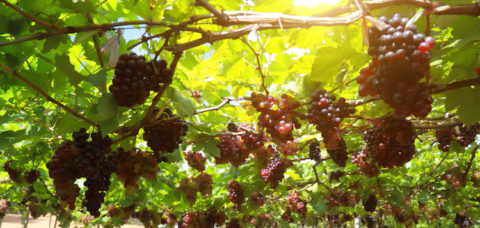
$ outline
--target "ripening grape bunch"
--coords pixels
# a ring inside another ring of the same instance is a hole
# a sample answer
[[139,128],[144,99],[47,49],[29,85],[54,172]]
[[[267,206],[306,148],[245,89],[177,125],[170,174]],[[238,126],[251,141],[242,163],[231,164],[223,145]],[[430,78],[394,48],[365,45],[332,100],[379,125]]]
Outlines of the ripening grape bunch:
[[3,169],[8,173],[9,178],[13,181],[17,183],[19,183],[23,181],[22,171],[21,169],[13,168],[11,166],[14,161],[13,160],[9,160],[3,165]]
[[292,191],[288,193],[289,207],[291,209],[289,210],[298,212],[300,214],[305,215],[307,211],[306,202],[300,199],[299,195],[297,191]]
[[261,169],[261,178],[265,184],[266,184],[270,183],[270,187],[274,189],[275,188],[276,188],[283,179],[284,178],[284,174],[287,168],[293,165],[293,162],[287,159],[283,158],[272,158],[265,169]]
[[379,166],[391,168],[394,166],[402,166],[412,158],[415,153],[415,147],[414,143],[416,134],[413,124],[404,117],[390,115],[382,118],[375,125],[375,127],[364,132],[364,139],[367,144],[365,150],[367,156]]
[[184,152],[185,159],[186,159],[189,166],[196,169],[201,172],[205,170],[205,163],[207,159],[206,158],[202,153],[198,152],[194,152],[190,150],[191,151],[188,151]]
[[153,180],[157,178],[157,173],[160,169],[157,167],[158,163],[156,156],[152,153],[145,152],[140,150],[134,149],[126,151],[121,147],[117,149],[118,169],[116,173],[118,178],[123,182],[127,192],[130,193],[134,193],[138,187],[138,180],[142,177],[149,180]]
[[210,174],[204,173],[202,173],[197,176],[198,177],[193,178],[194,182],[196,183],[198,187],[198,191],[205,197],[209,197],[212,193],[213,188],[212,184],[213,184],[212,176]]
[[204,228],[208,228],[221,227],[225,222],[227,218],[226,214],[222,211],[219,211],[215,209],[205,212],[191,212],[186,214],[183,218],[181,222],[180,227],[185,228],[195,228],[199,227]]
[[[174,114],[170,109],[166,108],[159,116],[158,120],[155,120],[156,124],[144,128],[145,134],[144,132],[143,139],[148,142],[146,143],[158,156],[160,152],[163,153],[173,153],[175,149],[179,148],[179,144],[183,142],[182,137],[186,136],[189,127],[187,122],[183,121],[180,117]],[[159,110],[155,109],[153,113],[154,116],[158,115]]]
[[356,81],[360,84],[359,91],[359,95],[363,97],[369,95],[373,96],[380,95],[384,102],[388,104],[395,109],[396,114],[407,115],[414,115],[417,117],[426,117],[431,110],[431,106],[433,100],[428,90],[428,84],[419,81],[424,78],[429,71],[431,55],[430,50],[435,46],[435,41],[433,37],[427,37],[418,31],[417,27],[413,24],[407,25],[409,18],[402,18],[400,14],[395,14],[389,19],[383,16],[378,19],[386,25],[381,29],[372,26],[369,30],[369,41],[370,45],[368,53],[372,57],[372,61],[368,67],[362,69]]
[[158,91],[160,88],[159,83],[171,83],[172,79],[172,72],[167,68],[167,64],[165,60],[157,61],[155,60],[147,62],[144,56],[138,56],[136,53],[132,52],[128,54],[122,54],[119,59],[115,68],[115,72],[112,84],[109,88],[110,92],[114,95],[118,105],[123,106],[130,107],[144,103],[148,96],[150,91]]
[[370,212],[374,212],[376,210],[377,204],[377,199],[375,195],[373,194],[371,194],[364,202],[363,207],[364,205],[364,210]]
[[330,156],[334,162],[338,165],[345,168],[346,162],[348,159],[347,151],[347,146],[345,140],[342,138],[340,138],[340,140],[337,144],[334,149],[332,148],[327,148],[327,151]]
[[244,187],[235,180],[232,180],[228,182],[228,186],[229,192],[228,196],[230,199],[234,204],[236,209],[241,209],[245,196]]
[[351,106],[346,102],[345,98],[341,98],[335,103],[336,98],[334,95],[330,95],[327,91],[321,89],[314,92],[311,96],[311,106],[308,110],[307,117],[310,123],[316,125],[316,129],[321,132],[327,147],[330,148],[335,149],[335,145],[340,141],[339,130],[340,124],[343,120],[345,118],[356,112],[355,111],[355,108]]
[[4,199],[0,199],[0,220],[3,219],[6,214],[8,209],[9,209],[10,205],[10,202],[8,200]]
[[253,93],[251,96],[252,105],[257,111],[261,113],[257,120],[259,120],[258,124],[260,128],[265,128],[275,142],[279,144],[286,141],[293,140],[293,136],[292,134],[293,128],[300,128],[300,124],[297,119],[297,114],[294,110],[301,105],[291,97],[285,94],[282,95],[280,99],[278,99],[272,96],[267,96],[263,94],[259,94]]
[[480,133],[480,124],[476,123],[469,127],[464,125],[456,127],[449,128],[436,130],[435,134],[437,139],[439,149],[445,152],[448,152],[450,148],[450,143],[455,139],[459,145],[463,147],[466,147],[475,141],[476,136]]
[[56,150],[54,155],[47,165],[50,177],[53,178],[57,196],[63,201],[69,204],[71,210],[75,209],[75,201],[79,194],[79,187],[75,184],[75,180],[83,177],[86,178],[85,185],[88,189],[85,193],[85,198],[84,205],[91,214],[96,217],[100,216],[99,209],[104,200],[105,193],[108,189],[110,184],[110,177],[112,173],[117,171],[118,165],[115,154],[111,152],[111,147],[112,141],[108,136],[102,137],[102,132],[97,132],[90,134],[86,133],[86,129],[83,128],[78,131],[73,133],[73,141],[67,140]]

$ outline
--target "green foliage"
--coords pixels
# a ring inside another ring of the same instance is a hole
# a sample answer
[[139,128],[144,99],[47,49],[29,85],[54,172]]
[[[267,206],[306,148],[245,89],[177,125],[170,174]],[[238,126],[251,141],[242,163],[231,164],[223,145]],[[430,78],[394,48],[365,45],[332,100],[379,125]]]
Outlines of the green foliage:
[[[273,29],[252,32],[239,39],[208,40],[210,35],[241,28],[241,25],[222,26],[209,19],[196,22],[191,17],[211,13],[193,1],[147,1],[127,0],[47,1],[20,0],[11,2],[33,17],[66,30],[55,36],[0,46],[0,167],[9,161],[24,173],[34,169],[40,172],[39,180],[32,184],[12,182],[5,168],[0,168],[0,197],[12,202],[11,211],[24,210],[29,202],[42,202],[41,210],[58,215],[63,226],[68,226],[70,220],[80,221],[86,210],[80,196],[75,202],[76,210],[70,212],[55,194],[55,188],[46,165],[63,140],[71,140],[71,133],[85,127],[90,133],[97,127],[80,119],[79,115],[97,124],[104,135],[109,135],[115,142],[111,150],[121,147],[128,151],[134,148],[152,152],[143,137],[149,119],[147,114],[158,91],[151,93],[145,104],[129,108],[118,106],[109,89],[116,70],[100,64],[101,57],[107,65],[111,53],[96,52],[108,42],[110,36],[117,36],[119,31],[107,25],[118,22],[142,20],[164,24],[156,25],[127,23],[118,42],[119,54],[128,53],[132,45],[141,42],[134,50],[149,61],[157,57],[172,63],[176,53],[170,50],[198,39],[206,38],[206,43],[183,50],[172,79],[155,108],[169,108],[189,124],[187,135],[174,153],[165,155],[169,161],[158,163],[159,171],[154,179],[140,178],[138,190],[130,193],[117,175],[112,175],[110,188],[100,211],[102,216],[92,221],[91,226],[98,224],[120,226],[127,221],[121,216],[106,217],[112,206],[118,209],[132,206],[137,214],[145,208],[160,213],[175,214],[178,222],[188,212],[204,212],[214,209],[225,212],[229,221],[237,218],[247,225],[254,216],[267,214],[282,227],[288,227],[282,216],[287,210],[289,191],[296,190],[307,204],[306,216],[292,211],[295,227],[302,225],[312,226],[335,215],[339,217],[377,215],[364,211],[363,204],[372,193],[378,198],[378,208],[385,212],[384,225],[398,226],[399,213],[408,218],[405,226],[413,226],[413,218],[423,227],[443,225],[453,226],[456,215],[465,214],[474,221],[480,221],[480,168],[476,141],[466,148],[452,141],[448,154],[438,149],[435,129],[456,121],[467,126],[480,122],[480,92],[477,83],[435,94],[432,113],[425,119],[409,118],[417,126],[416,153],[413,159],[402,167],[381,168],[379,177],[364,176],[358,166],[350,162],[351,156],[364,148],[363,131],[372,126],[373,119],[393,113],[393,109],[380,100],[365,103],[356,107],[355,117],[344,119],[342,133],[347,145],[349,158],[345,167],[340,167],[329,158],[325,145],[321,143],[321,161],[310,160],[308,146],[313,140],[322,142],[323,138],[314,126],[303,120],[301,128],[293,130],[300,151],[288,157],[295,164],[286,171],[284,179],[276,189],[263,182],[260,173],[263,168],[251,153],[245,164],[236,167],[231,164],[215,164],[222,154],[219,148],[219,134],[226,134],[228,122],[257,125],[259,115],[248,98],[254,93],[265,93],[264,85],[272,96],[290,95],[303,105],[296,110],[306,113],[311,94],[322,88],[353,103],[361,99],[355,79],[370,60],[363,40],[361,20],[345,26]],[[438,42],[432,52],[430,84],[440,87],[460,80],[479,79],[475,69],[480,67],[480,18],[464,16],[431,16],[432,34]],[[300,16],[313,16],[336,6],[296,7],[290,0],[212,0],[208,3],[223,11],[251,10],[255,12],[285,13]],[[29,19],[0,2],[0,44],[36,35],[55,31]],[[188,165],[183,152],[189,150],[203,153],[207,159],[205,172],[212,176],[213,188],[210,197],[199,194],[193,205],[179,188],[183,178],[193,178],[202,173]],[[258,191],[265,195],[265,205],[256,207],[244,202],[242,210],[235,210],[229,198],[228,182],[235,179],[244,186],[247,201],[252,191]],[[410,18],[416,12],[413,6],[393,6],[372,11],[373,16],[390,15],[399,11]],[[461,186],[453,186],[444,175],[469,170]],[[345,193],[352,195],[354,203],[333,205],[329,197]],[[3,66],[7,66],[30,81],[35,87],[27,85]],[[40,90],[73,111],[66,110],[42,96]],[[469,4],[475,1],[444,0],[446,4]],[[228,97],[228,104],[200,113],[196,112],[220,104]],[[106,24],[77,32],[77,27]],[[171,32],[150,40],[142,42],[144,38],[167,32]],[[344,176],[332,180],[333,172],[344,172]],[[86,191],[83,180],[78,179],[82,194]],[[424,16],[416,23],[424,28],[426,20]],[[158,53],[165,41],[167,46]],[[203,33],[194,32],[200,29],[207,31]],[[456,115],[443,118],[447,113]],[[266,144],[279,146],[270,141]]]

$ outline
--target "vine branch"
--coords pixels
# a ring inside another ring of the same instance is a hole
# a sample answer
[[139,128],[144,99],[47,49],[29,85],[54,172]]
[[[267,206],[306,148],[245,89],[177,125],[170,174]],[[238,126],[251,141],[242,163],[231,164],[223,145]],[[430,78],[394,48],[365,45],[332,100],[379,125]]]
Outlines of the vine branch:
[[480,146],[480,145],[475,146],[472,150],[471,157],[469,161],[468,165],[463,176],[464,178],[465,179],[466,179],[469,171],[472,165],[474,158],[475,160],[476,152]]
[[265,79],[266,77],[262,69],[261,63],[260,60],[260,53],[255,50],[248,42],[244,37],[241,38],[242,42],[244,42],[254,54],[256,59],[257,65],[256,69],[258,70],[261,77],[262,83],[262,85],[261,85],[265,92],[267,97],[269,96],[269,92],[265,84]]
[[7,71],[27,84],[44,97],[49,101],[53,103],[68,112],[72,114],[78,118],[83,120],[84,121],[97,128],[101,127],[93,121],[87,118],[79,113],[68,107],[64,105],[47,94],[37,86],[31,82],[26,78],[11,68],[7,66],[0,62],[0,66],[4,68]]
[[25,17],[35,22],[51,29],[53,29],[61,33],[65,32],[66,31],[62,28],[57,27],[47,22],[37,18],[21,9],[18,7],[10,3],[6,0],[0,0],[2,2],[10,8],[16,11],[21,14]]

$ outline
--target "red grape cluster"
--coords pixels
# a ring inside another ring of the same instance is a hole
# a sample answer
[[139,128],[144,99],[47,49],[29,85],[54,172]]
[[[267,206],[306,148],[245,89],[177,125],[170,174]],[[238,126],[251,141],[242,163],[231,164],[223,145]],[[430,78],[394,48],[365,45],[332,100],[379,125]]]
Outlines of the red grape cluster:
[[460,133],[457,138],[458,143],[462,146],[465,147],[466,147],[476,140],[475,139],[476,135],[480,133],[480,123],[479,125],[478,123],[473,125],[468,128],[465,126],[461,126],[460,129]]
[[186,196],[186,198],[189,203],[193,205],[195,202],[197,198],[197,193],[199,190],[199,188],[197,184],[193,179],[194,178],[183,178],[181,182],[179,187],[179,191],[183,192]]
[[289,207],[291,211],[295,211],[305,216],[307,211],[306,202],[300,199],[298,192],[294,191],[292,191],[288,193],[289,204],[290,202]]
[[290,160],[283,158],[274,158],[269,161],[270,162],[265,169],[261,169],[261,178],[265,184],[270,183],[271,188],[276,188],[282,180],[284,176],[285,170],[293,164]]
[[[181,138],[186,135],[188,128],[188,124],[184,121],[180,119],[177,115],[173,114],[171,110],[167,108],[160,115],[159,119],[156,120],[157,123],[151,126],[144,128],[145,132],[143,136],[143,140],[147,141],[147,145],[157,154],[160,152],[165,153],[171,153],[180,146],[178,145],[183,142]],[[153,113],[154,115],[158,115],[159,110],[157,108]]]
[[320,153],[320,146],[318,142],[311,142],[309,146],[309,152],[308,154],[310,159],[314,160],[315,161],[320,161],[321,158]]
[[219,227],[223,226],[224,223],[227,218],[226,214],[222,211],[218,211],[214,209],[206,212],[199,212],[187,213],[183,218],[181,223],[181,227],[184,228],[210,228]]
[[159,171],[158,164],[157,160],[154,154],[134,149],[127,151],[120,147],[117,151],[118,161],[119,165],[118,170],[116,173],[119,180],[123,182],[127,192],[133,194],[138,188],[138,180],[142,177],[151,180],[155,180],[157,176],[157,172]]
[[115,73],[112,84],[109,88],[110,92],[113,93],[118,105],[122,106],[131,107],[139,104],[143,104],[148,96],[150,90],[157,91],[159,90],[159,83],[171,83],[172,79],[172,72],[167,68],[167,64],[163,59],[159,62],[155,61],[147,62],[146,61],[144,56],[138,56],[133,52],[129,54],[122,54],[115,68]]
[[25,179],[28,184],[32,184],[36,182],[36,181],[40,175],[40,172],[38,170],[34,169],[32,170],[31,170],[24,175]]
[[316,129],[321,132],[324,139],[325,144],[327,148],[334,148],[338,141],[340,141],[339,130],[340,124],[343,120],[345,118],[354,113],[355,113],[355,109],[348,104],[347,104],[345,99],[341,98],[335,103],[336,97],[333,95],[328,94],[325,90],[321,89],[311,95],[311,106],[308,110],[307,117],[310,123],[316,125]]
[[196,178],[195,176],[194,181],[198,186],[199,192],[205,197],[207,197],[211,195],[213,188],[212,183],[213,185],[212,176],[206,173],[200,173]]
[[3,168],[8,174],[10,179],[16,183],[21,183],[23,180],[22,170],[21,169],[13,168],[11,166],[14,161],[13,160],[9,160],[4,164]]
[[242,228],[242,226],[239,220],[237,219],[232,219],[226,224],[226,228]]
[[[54,179],[54,183],[57,194],[61,200],[68,203],[70,209],[75,209],[75,200],[79,193],[79,187],[74,183],[76,179],[86,177],[85,185],[88,189],[85,193],[85,200],[84,205],[91,214],[96,217],[100,216],[99,209],[104,200],[105,192],[109,187],[111,174],[116,171],[118,167],[116,155],[112,153],[110,147],[113,141],[107,136],[103,137],[101,132],[89,134],[83,128],[72,134],[74,142],[67,140],[56,150],[54,155],[47,165],[50,177]],[[87,140],[91,137],[91,141]]]
[[368,212],[374,212],[376,210],[377,202],[377,197],[376,199],[375,195],[371,194],[365,202],[364,201],[363,207],[364,205],[364,210]]
[[[266,96],[262,94],[258,94],[252,93],[251,98],[252,104],[255,109],[261,113],[258,119],[259,121],[258,125],[262,128],[266,129],[266,132],[270,134],[274,142],[281,146],[283,144],[294,145],[292,132],[294,127],[299,129],[300,124],[296,118],[297,114],[294,110],[301,105],[291,97],[285,94],[282,95],[280,99],[278,99],[272,96]],[[279,151],[286,154],[291,154],[297,152],[290,146],[283,146],[287,151]]]
[[242,124],[240,129],[231,132],[240,132],[245,134],[241,135],[244,144],[247,150],[251,151],[254,150],[254,151],[263,149],[264,147],[264,141],[262,136],[258,134],[252,133],[254,131],[253,126],[245,124]]
[[88,226],[93,219],[93,217],[87,215],[83,215],[85,216],[82,216],[80,220],[82,224],[86,227]]
[[338,205],[345,206],[355,206],[359,199],[357,195],[353,195],[349,192],[344,192],[341,190],[339,190],[335,192],[331,192],[327,195],[325,197],[328,201],[328,205],[330,208],[333,207],[340,206]]
[[338,171],[330,173],[329,177],[329,181],[332,182],[334,180],[339,181],[340,178],[346,175],[344,172],[340,171]]
[[228,182],[228,186],[229,192],[228,196],[230,199],[234,204],[236,209],[241,209],[245,196],[244,187],[235,180],[232,180]]
[[10,206],[10,202],[5,199],[0,199],[0,220],[3,219],[7,212]]
[[440,129],[436,131],[436,136],[438,143],[438,148],[443,151],[446,152],[448,152],[450,148],[450,143],[454,138],[455,132],[453,128],[449,128],[451,129]]
[[419,33],[417,27],[413,24],[406,27],[409,18],[401,18],[400,14],[396,14],[390,19],[384,16],[378,19],[386,24],[381,31],[376,27],[369,28],[369,34],[370,46],[368,52],[372,57],[372,61],[368,67],[361,70],[360,75],[356,80],[360,84],[359,91],[359,95],[363,97],[369,95],[373,96],[380,95],[384,102],[394,108],[397,114],[408,115],[412,114],[418,117],[425,117],[431,110],[432,98],[428,91],[428,84],[419,82],[427,73],[429,69],[431,55],[430,50],[435,45],[435,41],[433,37],[426,37],[421,33]]
[[340,138],[340,140],[337,144],[334,149],[332,148],[327,148],[327,152],[328,152],[330,156],[336,164],[342,167],[344,167],[348,158],[346,150],[347,148],[345,140],[342,138]]
[[363,150],[354,154],[353,153],[351,160],[353,164],[357,164],[357,166],[361,169],[364,174],[370,177],[378,176],[379,172],[378,168],[367,156],[367,154],[365,150]]
[[464,228],[462,227],[468,227],[474,224],[474,221],[471,219],[466,215],[461,215],[458,213],[457,213],[454,220],[454,223],[458,225],[458,227]]
[[220,137],[220,141],[217,146],[220,150],[220,157],[215,159],[217,164],[224,164],[229,162],[233,165],[237,167],[245,162],[251,152],[254,152],[255,154],[265,152],[263,137],[257,134],[252,133],[253,127],[249,125],[242,125],[240,129],[234,123],[229,123],[227,127],[228,131],[234,133],[244,133],[241,135],[224,135]]
[[394,166],[402,166],[412,158],[415,153],[415,147],[414,142],[416,134],[413,124],[404,117],[395,116],[387,116],[379,120],[373,129],[367,130],[364,134],[364,139],[367,145],[365,149],[366,155],[369,157],[380,166],[392,168]]
[[249,204],[255,207],[260,207],[264,205],[265,203],[265,199],[264,195],[260,192],[256,191],[252,191],[249,198]]
[[440,129],[436,131],[436,135],[438,143],[438,148],[445,152],[449,151],[450,147],[450,142],[455,139],[461,146],[466,147],[475,141],[476,135],[480,133],[480,124],[478,123],[469,127],[469,128],[463,125],[458,128],[459,132],[458,135],[454,128]]
[[190,150],[190,151],[183,152],[188,163],[191,167],[196,169],[201,172],[205,170],[205,165],[206,159],[202,153],[198,152],[194,152]]
[[192,178],[185,178],[181,181],[179,189],[179,191],[183,192],[186,196],[187,201],[189,201],[192,206],[195,202],[197,198],[197,192],[199,192],[205,197],[207,197],[211,195],[213,189],[212,185],[213,183],[211,175],[210,175],[206,173],[202,173],[197,176],[198,177]]
[[217,146],[220,150],[220,157],[216,157],[216,164],[224,164],[229,162],[233,165],[237,167],[244,163],[248,157],[250,152],[246,147],[240,135],[223,135],[220,137],[220,141]]

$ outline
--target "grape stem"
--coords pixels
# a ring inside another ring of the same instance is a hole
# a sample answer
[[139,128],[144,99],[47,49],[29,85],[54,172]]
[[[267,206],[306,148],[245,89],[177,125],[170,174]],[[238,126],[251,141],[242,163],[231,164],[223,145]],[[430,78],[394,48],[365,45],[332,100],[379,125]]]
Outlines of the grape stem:
[[244,37],[241,38],[242,42],[244,42],[254,54],[256,59],[257,65],[256,69],[258,70],[262,80],[262,84],[261,85],[267,97],[269,96],[269,92],[265,84],[265,77],[266,77],[262,69],[262,66],[260,60],[260,53],[255,50],[248,42]]
[[100,129],[100,126],[93,121],[87,118],[81,114],[66,106],[61,103],[50,96],[45,92],[33,83],[13,69],[9,67],[2,63],[0,63],[0,67],[2,67],[7,71],[24,82],[31,87],[36,91],[46,98],[46,100],[51,102],[68,112],[80,119],[97,128],[98,129]]
[[197,110],[193,113],[196,114],[198,114],[206,112],[218,110],[224,106],[230,103],[231,101],[236,100],[234,97],[224,97],[222,101],[219,105],[214,106],[203,109]]
[[464,178],[465,181],[467,177],[467,176],[472,164],[474,159],[475,159],[476,153],[476,152],[480,146],[480,145],[475,146],[472,150],[471,157],[469,161],[468,165],[463,176]]

